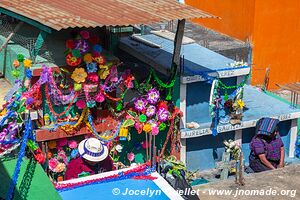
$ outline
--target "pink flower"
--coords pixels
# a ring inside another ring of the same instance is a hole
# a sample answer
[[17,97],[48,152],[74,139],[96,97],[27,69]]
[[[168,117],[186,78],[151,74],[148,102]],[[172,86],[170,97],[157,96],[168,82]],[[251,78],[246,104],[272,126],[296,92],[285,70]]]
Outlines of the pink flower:
[[135,110],[136,109],[138,111],[143,111],[146,107],[147,103],[146,99],[145,99],[141,97],[137,99],[134,101]]
[[127,154],[127,159],[131,162],[134,160],[135,156],[133,152]]
[[57,156],[57,160],[64,162],[63,163],[67,164],[68,160],[66,155],[64,151],[63,150],[59,151],[59,152]]
[[94,99],[95,99],[96,102],[100,102],[100,103],[104,101],[105,99],[105,97],[101,92],[97,94]]
[[54,172],[59,173],[64,171],[66,167],[67,166],[63,163],[59,163],[53,170]]
[[98,77],[97,73],[89,73],[87,77],[88,80],[94,83],[97,83],[99,81],[99,77]]
[[84,100],[79,100],[76,102],[76,106],[80,109],[84,109],[86,106],[86,104]]
[[148,145],[144,140],[141,144],[142,148],[145,149],[149,147],[150,146],[148,142]]
[[62,138],[58,140],[57,143],[57,147],[61,147],[66,146],[68,142],[67,138]]
[[164,122],[168,120],[168,111],[164,108],[159,108],[157,114],[159,121]]
[[51,158],[48,163],[49,169],[52,171],[56,168],[59,163],[57,159],[55,158]]
[[156,107],[152,105],[151,105],[147,108],[146,112],[146,116],[149,117],[153,117],[151,116],[155,115],[156,109]]
[[69,143],[68,144],[69,148],[73,149],[77,148],[78,145],[76,141],[75,140],[71,140],[67,142]]
[[159,129],[156,125],[156,127],[152,127],[152,135],[157,135],[159,133]]

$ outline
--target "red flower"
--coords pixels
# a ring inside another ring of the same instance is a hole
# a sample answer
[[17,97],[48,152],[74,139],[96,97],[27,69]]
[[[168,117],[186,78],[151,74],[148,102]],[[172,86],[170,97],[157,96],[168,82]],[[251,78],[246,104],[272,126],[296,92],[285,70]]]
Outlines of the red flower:
[[89,73],[87,79],[92,82],[95,83],[97,83],[99,81],[99,77],[98,77],[97,73]]
[[167,110],[168,110],[168,105],[167,101],[160,101],[160,103],[159,101],[157,105],[158,109],[163,108]]
[[67,40],[66,43],[66,47],[69,49],[73,49],[74,47],[74,41],[70,39],[71,40]]

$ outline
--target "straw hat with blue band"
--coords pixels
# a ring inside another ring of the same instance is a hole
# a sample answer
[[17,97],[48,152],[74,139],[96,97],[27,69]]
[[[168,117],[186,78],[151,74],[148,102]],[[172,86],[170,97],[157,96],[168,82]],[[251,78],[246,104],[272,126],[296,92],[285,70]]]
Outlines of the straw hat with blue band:
[[95,138],[89,138],[84,140],[79,143],[78,149],[80,156],[89,161],[94,162],[99,162],[105,159],[108,155],[108,147],[101,143],[101,141]]
[[272,135],[277,128],[278,123],[279,125],[279,121],[278,119],[270,118],[263,118],[259,120],[256,125],[256,134],[259,135],[265,135],[269,136]]

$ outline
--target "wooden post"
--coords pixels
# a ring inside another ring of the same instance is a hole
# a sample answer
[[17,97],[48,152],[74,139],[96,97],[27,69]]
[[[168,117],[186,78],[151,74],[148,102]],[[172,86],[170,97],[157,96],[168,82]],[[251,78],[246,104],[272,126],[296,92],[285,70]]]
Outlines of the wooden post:
[[19,22],[13,31],[13,32],[9,34],[9,35],[4,42],[0,48],[0,52],[5,48],[11,39],[14,35],[20,28],[23,24],[23,22]]
[[175,70],[178,70],[178,68],[177,68],[180,64],[180,59],[181,47],[184,34],[185,20],[186,19],[181,19],[183,20],[178,20],[177,30],[175,36],[174,43],[174,47],[172,61],[172,69],[173,71],[175,66],[177,69]]

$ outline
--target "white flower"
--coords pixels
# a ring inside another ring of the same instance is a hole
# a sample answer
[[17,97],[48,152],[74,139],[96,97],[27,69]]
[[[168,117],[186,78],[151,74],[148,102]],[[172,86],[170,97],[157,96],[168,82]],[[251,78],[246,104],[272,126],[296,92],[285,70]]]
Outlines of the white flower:
[[122,146],[118,144],[117,146],[116,144],[116,151],[120,153],[121,152],[122,152],[123,147]]
[[224,145],[228,147],[229,145],[228,141],[224,141]]

